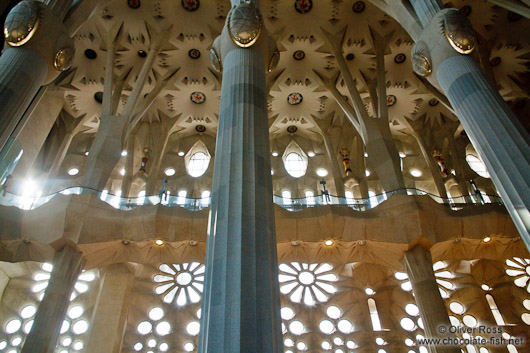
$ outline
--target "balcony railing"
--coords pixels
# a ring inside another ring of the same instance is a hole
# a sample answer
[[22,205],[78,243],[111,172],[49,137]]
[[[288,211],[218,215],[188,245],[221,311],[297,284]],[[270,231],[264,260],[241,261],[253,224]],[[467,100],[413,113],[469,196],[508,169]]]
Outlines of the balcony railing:
[[[182,207],[189,210],[196,211],[210,207],[211,198],[191,198],[169,195],[163,193],[141,197],[121,197],[85,187],[70,187],[54,194],[36,197],[12,194],[5,192],[0,192],[0,205],[11,206],[26,210],[33,209],[45,204],[58,194],[71,195],[91,194],[96,195],[103,201],[117,209],[130,210],[140,206],[158,205],[159,204],[170,207]],[[292,199],[274,195],[273,199],[274,203],[290,211],[300,211],[307,208],[324,206],[329,205],[349,207],[357,211],[364,211],[374,208],[394,194],[407,195],[428,195],[440,204],[444,204],[454,210],[458,210],[472,205],[495,204],[503,204],[500,196],[484,195],[463,196],[447,199],[415,189],[401,189],[365,198],[351,198],[323,195]]]

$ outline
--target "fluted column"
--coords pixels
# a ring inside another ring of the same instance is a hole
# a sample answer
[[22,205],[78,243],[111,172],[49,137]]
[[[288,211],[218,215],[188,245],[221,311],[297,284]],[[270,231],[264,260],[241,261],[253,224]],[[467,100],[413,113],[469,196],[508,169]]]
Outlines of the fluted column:
[[[523,127],[495,88],[491,84],[477,62],[469,55],[476,46],[476,39],[468,20],[455,9],[442,9],[441,3],[436,0],[415,0],[411,2],[424,27],[423,32],[412,51],[413,68],[417,73],[426,77],[435,86],[440,88],[447,97],[471,141],[485,163],[490,175],[527,247],[530,248],[530,135]],[[434,14],[429,8],[440,8]]]
[[33,51],[23,48],[12,48],[8,47],[0,57],[0,127],[2,146],[14,130],[19,120],[7,117],[21,117],[42,84],[47,74],[47,65],[44,59],[39,55]]
[[[445,330],[440,328],[442,327],[449,330],[450,322],[444,301],[441,296],[432,267],[432,258],[429,250],[428,250],[419,245],[404,253],[403,262],[406,271],[411,282],[415,300],[420,312],[420,316],[423,322],[426,338],[446,337],[450,334],[441,334]],[[429,347],[430,353],[459,353],[460,349],[456,346],[438,345],[439,346],[431,345]]]
[[444,8],[443,4],[438,0],[411,0],[410,2],[414,9],[423,27],[426,27],[432,19],[438,12]]
[[54,257],[52,273],[42,301],[39,306],[31,330],[26,339],[23,347],[21,353],[46,353],[53,352],[56,346],[60,331],[70,300],[70,296],[73,290],[76,280],[82,269],[84,262],[81,254],[69,246],[65,246],[62,250],[56,253]]
[[[221,54],[223,66],[223,75],[212,192],[212,200],[207,243],[205,287],[202,303],[201,332],[199,338],[198,353],[276,353],[283,352],[281,328],[277,259],[270,165],[269,142],[265,73],[272,42],[264,32],[259,41],[249,48],[238,48],[230,38],[225,27],[222,35],[214,44],[214,50]],[[243,4],[239,6],[254,6]]]
[[[73,59],[74,43],[67,34],[62,21],[49,7],[40,2],[32,1],[22,1],[12,9],[6,20],[5,26],[6,48],[0,58],[0,151],[4,147],[40,87],[56,78],[62,70],[69,68]],[[27,32],[21,33],[24,28],[28,28]],[[35,21],[31,15],[38,15]],[[57,62],[57,58],[65,59]]]
[[495,89],[491,85],[475,60],[467,56],[456,56],[446,60],[439,66],[437,76],[441,86],[453,106],[473,145],[484,161],[495,185],[501,195],[506,207],[529,249],[530,246],[530,138],[513,113]]

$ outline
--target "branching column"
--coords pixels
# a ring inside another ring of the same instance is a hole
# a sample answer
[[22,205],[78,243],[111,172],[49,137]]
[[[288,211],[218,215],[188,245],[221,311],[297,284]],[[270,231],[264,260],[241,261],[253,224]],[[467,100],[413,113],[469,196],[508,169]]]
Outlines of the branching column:
[[424,29],[412,52],[413,68],[417,73],[426,77],[435,86],[440,88],[446,95],[475,148],[484,161],[494,183],[503,199],[505,205],[528,248],[530,247],[530,136],[517,119],[498,92],[490,83],[476,61],[469,55],[476,46],[476,37],[467,19],[455,9],[444,9],[438,0],[412,0],[412,4]]
[[24,353],[45,353],[54,352],[60,332],[70,300],[71,294],[78,276],[82,269],[84,262],[82,255],[70,246],[65,246],[61,251],[57,252],[54,256],[52,273],[42,301],[39,306],[30,332],[27,337],[21,352]]
[[199,338],[198,353],[275,353],[284,352],[281,330],[278,270],[272,191],[265,74],[270,55],[276,46],[266,33],[262,33],[256,43],[246,47],[240,47],[245,40],[255,38],[262,26],[261,17],[254,3],[241,3],[237,0],[232,0],[233,7],[226,20],[232,27],[231,38],[226,25],[222,34],[214,43],[215,56],[222,58],[223,75],[212,192],[212,200],[207,243],[205,289],[202,302],[201,330]]
[[[432,260],[430,252],[426,249],[419,245],[404,253],[403,263],[412,286],[416,302],[419,308],[421,318],[423,322],[426,338],[446,337],[450,334],[444,333],[444,329],[448,331],[451,324],[448,315],[445,305],[440,293],[432,267]],[[430,345],[429,349],[431,353],[459,353],[460,349],[456,346],[438,345]]]
[[134,280],[134,274],[129,271],[126,265],[122,264],[113,264],[104,269],[92,319],[91,329],[87,345],[86,352],[90,353],[115,352],[121,352],[121,347],[126,325],[127,309],[127,298]]

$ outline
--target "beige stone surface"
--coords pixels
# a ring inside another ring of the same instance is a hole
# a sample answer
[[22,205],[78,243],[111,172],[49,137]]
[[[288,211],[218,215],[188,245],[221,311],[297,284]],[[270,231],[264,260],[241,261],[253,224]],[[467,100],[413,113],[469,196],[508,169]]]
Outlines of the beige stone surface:
[[[375,208],[364,212],[355,211],[349,207],[326,206],[310,208],[299,212],[290,212],[276,205],[275,216],[279,256],[280,261],[304,260],[311,262],[349,263],[359,261],[382,264],[399,270],[402,253],[419,241],[431,246],[433,259],[497,259],[501,257],[526,256],[527,251],[504,207],[492,205],[474,206],[458,211],[437,203],[428,196],[415,196],[395,195]],[[143,206],[128,211],[116,209],[101,200],[95,195],[63,195],[59,194],[46,204],[33,210],[21,210],[17,208],[1,206],[0,220],[3,251],[7,261],[50,261],[56,249],[67,243],[76,244],[87,260],[87,269],[125,262],[156,264],[175,261],[204,261],[209,210],[190,211],[181,207]],[[333,238],[335,244],[330,247],[321,247],[322,241]],[[495,239],[490,243],[481,242],[486,235]],[[156,239],[164,240],[164,246],[154,245]],[[290,243],[295,240],[299,242],[298,247]]]

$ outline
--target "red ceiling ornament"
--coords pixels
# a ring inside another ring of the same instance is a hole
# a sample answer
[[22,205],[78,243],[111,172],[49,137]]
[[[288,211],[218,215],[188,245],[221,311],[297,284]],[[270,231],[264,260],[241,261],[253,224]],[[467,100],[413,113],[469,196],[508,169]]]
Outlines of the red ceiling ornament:
[[438,105],[439,101],[435,98],[431,98],[428,103],[430,107],[431,105],[432,107]]
[[295,9],[298,13],[305,14],[309,12],[312,8],[312,0],[296,0],[295,3]]
[[138,9],[141,5],[141,4],[140,0],[127,0],[127,3],[130,8],[134,9]]
[[305,52],[301,50],[296,50],[293,54],[293,58],[298,61],[303,60],[305,57]]
[[402,53],[397,54],[394,58],[394,62],[398,64],[399,64],[403,63],[406,59],[406,55]]
[[196,104],[201,104],[205,102],[206,98],[205,94],[201,92],[196,91],[196,92],[191,93],[190,98],[191,101]]
[[394,95],[387,95],[387,106],[390,107],[396,104],[397,100],[396,96]]
[[287,100],[290,105],[297,105],[301,103],[303,99],[303,96],[299,93],[292,93],[288,95]]
[[200,1],[198,0],[181,0],[181,3],[184,9],[191,12],[195,11],[199,8],[200,4]]
[[353,4],[352,8],[353,12],[358,13],[364,12],[366,4],[362,1],[357,1]]
[[197,49],[190,49],[188,52],[189,57],[193,59],[197,59],[201,56],[201,52]]

